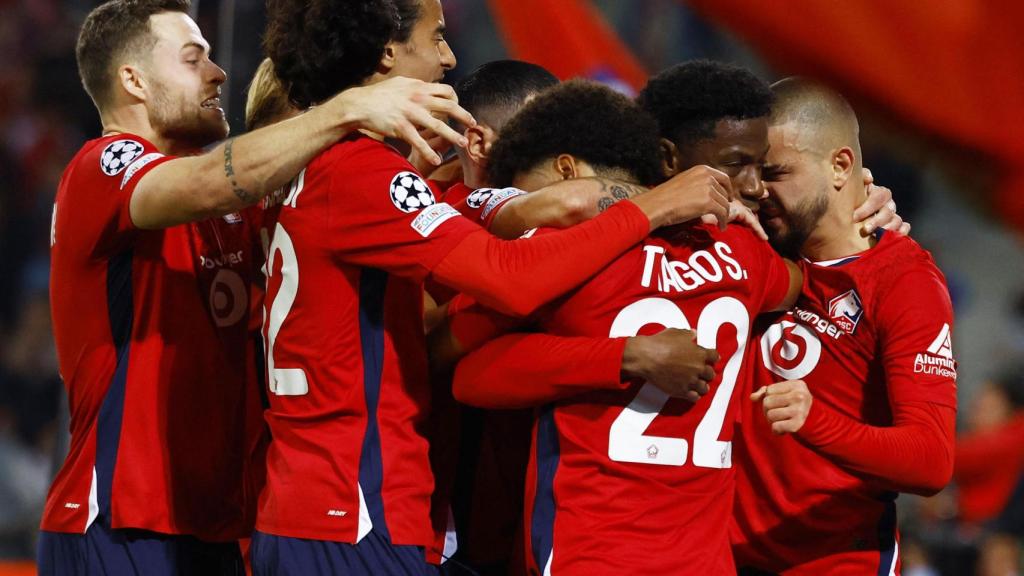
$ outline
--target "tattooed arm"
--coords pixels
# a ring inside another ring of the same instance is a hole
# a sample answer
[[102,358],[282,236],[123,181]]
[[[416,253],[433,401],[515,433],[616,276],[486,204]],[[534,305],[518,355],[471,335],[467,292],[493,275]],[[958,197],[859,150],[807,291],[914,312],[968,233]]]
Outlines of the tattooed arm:
[[186,222],[232,213],[255,203],[268,193],[284,185],[318,154],[353,131],[363,129],[406,140],[437,163],[441,161],[417,132],[417,127],[432,131],[461,146],[464,138],[431,114],[451,117],[467,125],[475,124],[471,116],[457,104],[454,91],[448,86],[404,78],[395,78],[377,84],[349,89],[301,115],[221,143],[208,152],[196,156],[175,158],[161,164],[144,175],[134,190],[130,202],[130,213],[133,224],[142,229],[163,228]]
[[582,178],[562,181],[532,193],[516,197],[502,205],[489,227],[492,234],[505,239],[517,238],[528,230],[539,227],[565,228],[590,219],[620,200],[632,198],[648,190],[643,186],[620,181],[601,178]]
[[[581,178],[562,181],[535,192],[513,198],[500,207],[488,228],[493,234],[502,238],[516,238],[527,230],[542,226],[564,228],[590,219],[621,200],[632,199],[649,190],[644,186],[603,178]],[[678,194],[685,199],[683,212],[724,228],[731,215],[729,201],[731,195],[727,176],[707,166],[694,166],[654,188],[666,189],[668,194]],[[717,183],[713,186],[701,185],[707,183]],[[636,200],[643,204],[644,197]]]

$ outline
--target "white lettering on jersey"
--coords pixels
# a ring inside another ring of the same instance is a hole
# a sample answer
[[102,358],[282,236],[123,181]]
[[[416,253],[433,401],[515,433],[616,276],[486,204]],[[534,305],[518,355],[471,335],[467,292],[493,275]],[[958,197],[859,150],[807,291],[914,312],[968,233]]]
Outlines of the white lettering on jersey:
[[838,327],[827,320],[819,316],[817,313],[799,308],[793,308],[793,314],[807,324],[811,325],[817,332],[827,335],[837,340],[844,334]]
[[137,172],[150,163],[160,158],[164,157],[164,154],[153,152],[140,157],[129,165],[121,181],[120,188],[123,189],[126,185]]
[[515,197],[526,194],[525,191],[512,187],[493,191],[490,195],[489,199],[483,209],[480,215],[481,220],[486,219],[488,215],[498,207],[502,205],[507,201]]
[[950,329],[949,323],[945,323],[925,353],[918,353],[915,358],[914,373],[944,377],[957,380],[956,363],[953,357],[951,346]]
[[297,201],[304,188],[304,181],[306,169],[303,169],[291,182],[287,187],[288,191],[287,195],[284,201],[284,205],[293,208],[297,208]]
[[430,206],[419,213],[416,218],[412,221],[411,226],[415,231],[425,238],[435,231],[443,222],[460,215],[458,211],[446,203],[438,203]]
[[949,359],[953,358],[951,347],[950,331],[950,327],[948,323],[945,323],[937,336],[927,350],[929,353],[944,357]]
[[724,242],[716,242],[711,250],[699,250],[690,255],[686,262],[671,260],[665,257],[665,250],[662,246],[644,245],[645,262],[640,285],[650,289],[653,279],[657,278],[657,289],[663,293],[690,291],[710,282],[714,283],[722,281],[726,276],[734,280],[748,279],[748,274],[732,256],[732,249]]
[[243,251],[239,249],[239,251],[218,256],[208,257],[200,254],[200,264],[203,268],[212,269],[229,265],[237,265],[243,263]]

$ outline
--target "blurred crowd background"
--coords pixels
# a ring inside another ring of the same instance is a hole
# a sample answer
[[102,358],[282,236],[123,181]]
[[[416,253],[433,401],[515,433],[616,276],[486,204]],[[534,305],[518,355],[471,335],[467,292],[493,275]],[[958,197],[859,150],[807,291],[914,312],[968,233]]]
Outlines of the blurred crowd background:
[[[1016,59],[1002,48],[996,20],[980,26],[990,2],[963,0],[941,7],[920,1],[893,7],[877,0],[845,2],[841,27],[821,18],[824,2],[797,2],[776,18],[801,21],[800,4],[807,4],[806,34],[835,43],[854,39],[847,52],[863,52],[863,59],[833,62],[846,70],[829,70],[805,37],[791,38],[768,17],[753,15],[767,4],[740,0],[682,2],[678,0],[444,0],[450,42],[460,62],[450,81],[490,60],[514,56],[535,61],[562,75],[589,75],[629,91],[647,73],[690,58],[712,58],[747,66],[770,82],[795,72],[817,75],[849,95],[861,119],[865,165],[872,169],[877,182],[892,188],[902,216],[913,224],[912,236],[932,252],[947,277],[957,317],[954,348],[959,364],[959,440],[957,472],[953,484],[935,498],[900,497],[904,575],[1020,575],[1021,537],[1024,526],[1024,258],[1021,248],[1021,188],[1013,178],[1022,159],[1009,138],[1021,139],[1021,116],[1002,115],[1008,101],[1022,94],[1019,67],[1024,51],[1018,47]],[[37,526],[50,479],[63,455],[68,418],[50,332],[48,305],[48,243],[52,203],[60,173],[83,141],[99,135],[99,118],[79,83],[73,53],[78,26],[96,2],[81,0],[0,0],[0,325],[0,561],[33,558]],[[260,59],[259,32],[264,27],[262,0],[193,0],[193,11],[220,64],[229,74],[227,110],[235,134],[242,130],[245,87]],[[942,62],[943,52],[921,59],[921,39],[944,26],[955,32],[932,41],[967,44],[973,50],[954,68]],[[903,55],[919,63],[903,75],[879,76],[879,62],[895,70]],[[1008,59],[1018,70],[1003,83],[980,86],[995,74]],[[948,104],[938,119],[913,98]],[[928,66],[943,65],[941,83],[929,75]],[[992,131],[971,130],[977,124]]]

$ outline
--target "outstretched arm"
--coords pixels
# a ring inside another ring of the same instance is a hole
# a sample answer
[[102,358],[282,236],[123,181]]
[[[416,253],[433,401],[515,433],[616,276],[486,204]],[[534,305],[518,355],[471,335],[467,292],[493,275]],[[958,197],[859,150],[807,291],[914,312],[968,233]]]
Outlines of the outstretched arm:
[[725,174],[705,166],[697,166],[651,191],[615,205],[596,218],[573,227],[525,240],[508,241],[497,239],[482,229],[468,235],[431,271],[434,279],[474,298],[494,309],[520,316],[528,315],[539,306],[577,286],[631,246],[642,240],[653,229],[690,220],[692,216],[706,211],[702,206],[719,196],[729,196],[730,182]]
[[465,139],[431,114],[450,116],[464,123],[474,124],[472,117],[456,103],[454,91],[448,86],[404,78],[396,78],[370,86],[352,88],[299,116],[224,142],[208,152],[197,156],[178,158],[165,162],[144,175],[135,188],[130,201],[131,221],[139,228],[154,229],[231,213],[253,204],[271,191],[284,185],[318,154],[342,138],[359,128],[408,141],[414,148],[439,164],[440,159],[418,132],[415,127],[427,128],[459,145]]
[[[622,200],[635,199],[649,190],[643,186],[602,178],[582,178],[563,181],[529,194],[512,197],[500,205],[491,206],[488,214],[483,217],[483,225],[500,238],[516,238],[527,230],[539,227],[565,228],[595,217]],[[705,166],[697,166],[680,174],[651,190],[674,190],[680,194],[680,201],[685,202],[686,220],[707,217],[709,223],[723,225],[730,219],[729,194],[725,188],[695,188],[694,184],[711,176],[718,178],[721,173]]]
[[463,403],[486,408],[520,408],[542,405],[591,390],[625,390],[633,379],[646,381],[660,388],[670,395],[694,402],[707,393],[709,384],[715,377],[714,365],[719,359],[717,352],[697,346],[693,331],[669,329],[654,335],[623,338],[553,336],[545,334],[510,334],[491,341],[467,356],[458,364],[453,381],[454,396]]

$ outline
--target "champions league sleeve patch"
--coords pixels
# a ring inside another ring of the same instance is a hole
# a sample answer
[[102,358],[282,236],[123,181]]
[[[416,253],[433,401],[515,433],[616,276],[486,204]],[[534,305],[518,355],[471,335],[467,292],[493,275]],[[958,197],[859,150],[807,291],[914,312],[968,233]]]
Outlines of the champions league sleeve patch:
[[491,196],[497,189],[491,188],[481,188],[474,191],[466,198],[466,202],[469,207],[473,209],[477,209],[484,205],[489,200]]
[[395,206],[404,213],[412,213],[435,204],[435,199],[432,191],[427,183],[418,175],[412,172],[405,171],[395,175],[390,184],[390,197]]
[[118,174],[139,157],[144,152],[144,147],[139,141],[122,139],[112,142],[106,146],[100,157],[100,166],[103,173],[109,176],[114,176]]

